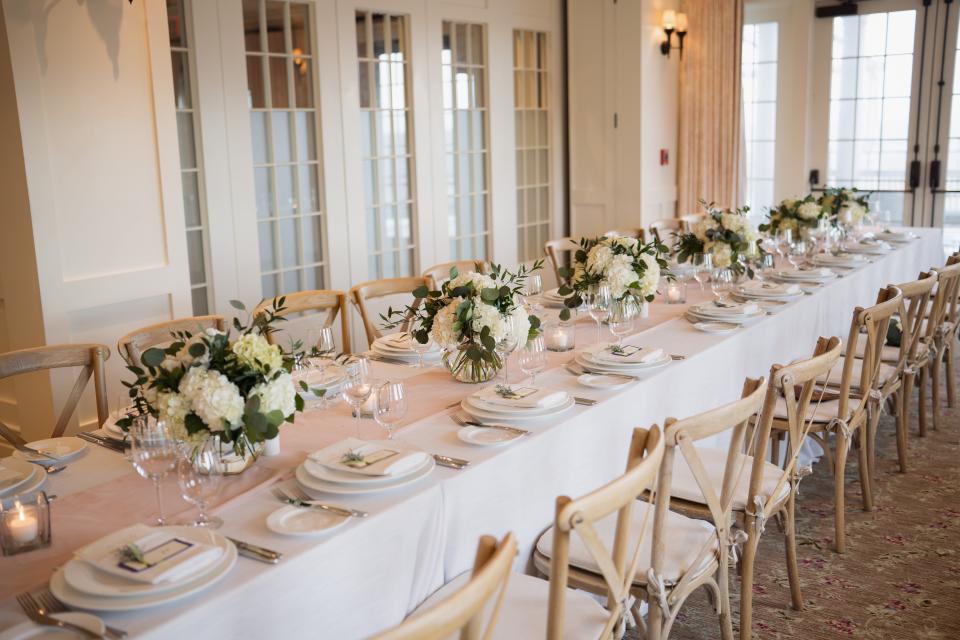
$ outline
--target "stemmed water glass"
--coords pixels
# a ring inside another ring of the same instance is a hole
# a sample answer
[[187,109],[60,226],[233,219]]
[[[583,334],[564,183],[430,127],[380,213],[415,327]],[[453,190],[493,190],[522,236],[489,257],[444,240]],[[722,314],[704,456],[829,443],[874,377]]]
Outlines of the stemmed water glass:
[[[325,372],[335,353],[335,345],[332,327],[328,326],[313,327],[308,331],[307,338],[308,354],[309,358],[308,363],[311,369],[317,369],[320,378],[318,384],[323,385],[325,381]],[[320,409],[325,409],[328,405],[328,400],[325,394],[319,398]]]
[[503,365],[504,381],[505,386],[509,384],[508,366],[509,356],[518,346],[521,338],[518,334],[518,329],[516,321],[511,316],[507,321],[509,325],[506,335],[495,344],[495,351],[499,356]]
[[538,274],[530,274],[526,280],[523,290],[524,303],[528,307],[535,313],[538,307],[537,301],[539,296],[543,293],[542,277]]
[[713,293],[717,298],[717,304],[722,306],[726,304],[726,298],[734,286],[736,278],[734,272],[728,268],[723,269],[717,269],[712,276],[711,285],[711,289]]
[[408,404],[404,386],[402,382],[394,382],[388,381],[376,389],[375,393],[374,420],[388,432],[387,439],[393,439],[394,428],[403,420],[407,412]]
[[409,343],[418,356],[418,368],[424,368],[424,355],[432,349],[433,343],[429,336],[426,343],[422,343],[417,340],[413,333],[410,333]]
[[142,477],[152,480],[155,486],[158,509],[157,525],[163,526],[166,522],[163,513],[161,481],[176,465],[178,457],[178,446],[165,422],[148,415],[136,417],[129,431],[131,447],[131,458],[135,469]]
[[531,384],[535,386],[536,382],[536,375],[544,370],[547,365],[547,354],[543,337],[542,335],[538,335],[527,341],[520,351],[518,359],[519,365],[523,372],[532,378]]
[[609,327],[610,331],[617,338],[617,347],[622,349],[622,344],[623,338],[634,330],[635,319],[638,314],[638,310],[636,302],[629,296],[623,299],[613,301],[610,308]]
[[199,509],[199,518],[191,524],[195,526],[216,529],[222,525],[222,519],[207,514],[208,507],[219,491],[225,466],[221,458],[218,439],[210,438],[197,448],[183,446],[177,465],[177,475],[181,496]]
[[600,333],[601,323],[609,317],[610,312],[611,296],[609,286],[600,284],[593,287],[583,295],[583,299],[588,309],[589,314],[596,324],[596,342],[600,343]]
[[342,394],[346,402],[352,407],[355,419],[356,433],[358,438],[361,430],[361,415],[362,407],[372,393],[373,386],[370,380],[369,363],[366,357],[359,357],[346,365],[346,378],[342,386]]
[[705,284],[709,281],[711,272],[713,267],[712,262],[712,255],[708,253],[696,253],[691,257],[691,262],[693,269],[693,276],[700,286],[701,291],[703,291]]
[[791,243],[788,248],[787,259],[796,271],[800,265],[804,263],[806,259],[807,249],[807,243],[803,240],[798,239]]
[[761,283],[765,282],[765,272],[768,270],[772,270],[775,266],[775,259],[773,254],[771,253],[760,251],[758,255],[751,260],[753,268],[754,279]]
[[789,257],[790,249],[794,241],[793,229],[782,229],[778,231],[776,238],[776,249],[779,255],[784,258]]

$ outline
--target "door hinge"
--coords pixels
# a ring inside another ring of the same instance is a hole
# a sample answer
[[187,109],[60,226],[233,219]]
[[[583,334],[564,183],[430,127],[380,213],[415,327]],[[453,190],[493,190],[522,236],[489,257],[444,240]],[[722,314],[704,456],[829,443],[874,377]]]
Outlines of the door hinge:
[[939,188],[940,184],[940,178],[941,160],[938,159],[931,161],[930,167],[929,184],[930,188],[935,190]]
[[920,180],[921,164],[919,160],[912,160],[910,166],[909,186],[911,190],[918,188],[920,185]]
[[619,118],[618,113],[614,113],[613,116],[613,124],[614,128],[618,128],[619,120]]

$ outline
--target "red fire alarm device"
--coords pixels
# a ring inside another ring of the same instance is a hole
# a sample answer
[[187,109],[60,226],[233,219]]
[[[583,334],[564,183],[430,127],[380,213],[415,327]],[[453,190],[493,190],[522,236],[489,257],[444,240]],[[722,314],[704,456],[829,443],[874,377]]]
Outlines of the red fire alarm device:
[[668,165],[669,161],[669,154],[668,149],[663,149],[663,147],[660,151],[660,166],[664,166]]

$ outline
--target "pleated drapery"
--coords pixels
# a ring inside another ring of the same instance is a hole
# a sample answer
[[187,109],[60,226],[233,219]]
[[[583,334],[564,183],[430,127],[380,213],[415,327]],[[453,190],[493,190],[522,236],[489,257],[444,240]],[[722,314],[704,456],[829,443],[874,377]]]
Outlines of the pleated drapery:
[[741,155],[743,150],[741,110],[741,48],[743,17],[743,0],[682,0],[680,9],[688,15],[689,32],[684,42],[683,59],[680,63],[679,138],[678,149],[678,215],[698,212],[700,198],[723,207],[739,206],[741,196]]

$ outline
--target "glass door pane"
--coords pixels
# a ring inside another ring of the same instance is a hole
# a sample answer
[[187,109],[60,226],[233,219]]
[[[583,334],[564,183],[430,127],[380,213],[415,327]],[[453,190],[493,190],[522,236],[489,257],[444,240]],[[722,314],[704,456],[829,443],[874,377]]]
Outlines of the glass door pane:
[[774,205],[775,147],[777,120],[778,22],[765,22],[744,25],[742,43],[742,90],[746,163],[746,204],[751,207],[751,215],[758,218],[762,217],[762,210]]

